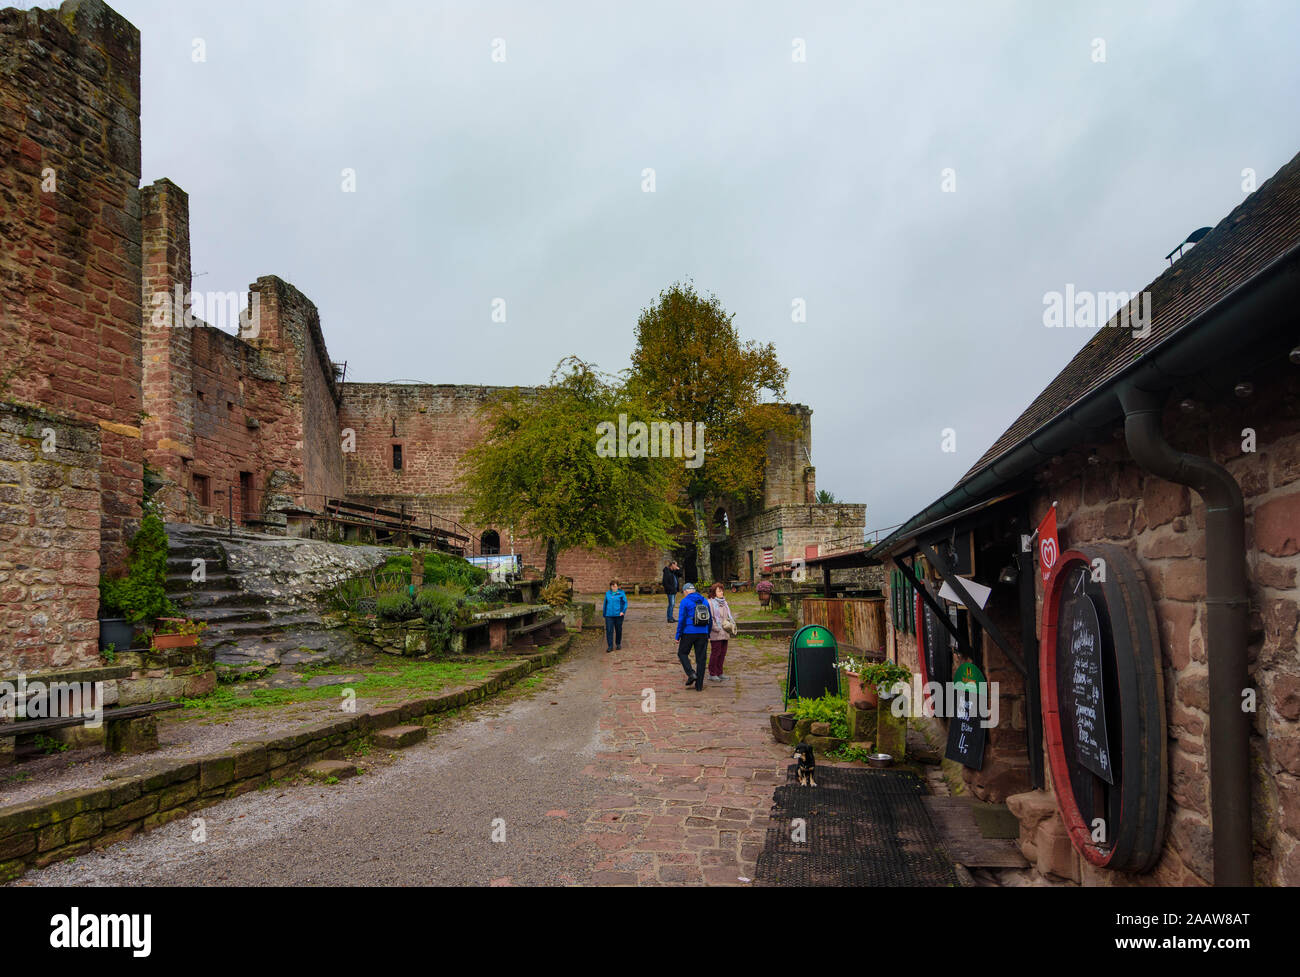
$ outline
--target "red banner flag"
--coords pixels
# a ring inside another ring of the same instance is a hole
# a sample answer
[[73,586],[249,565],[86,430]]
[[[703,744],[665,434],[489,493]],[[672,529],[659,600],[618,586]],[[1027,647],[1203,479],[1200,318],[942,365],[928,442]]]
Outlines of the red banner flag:
[[1049,510],[1037,529],[1038,540],[1037,545],[1042,579],[1045,585],[1056,565],[1060,555],[1057,533],[1056,510],[1054,504]]

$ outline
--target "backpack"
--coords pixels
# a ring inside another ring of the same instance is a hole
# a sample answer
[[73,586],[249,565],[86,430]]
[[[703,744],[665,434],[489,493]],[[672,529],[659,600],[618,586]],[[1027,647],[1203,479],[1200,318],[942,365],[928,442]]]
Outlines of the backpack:
[[706,626],[710,624],[711,619],[711,615],[709,607],[706,601],[702,600],[695,604],[692,614],[692,624],[696,626]]

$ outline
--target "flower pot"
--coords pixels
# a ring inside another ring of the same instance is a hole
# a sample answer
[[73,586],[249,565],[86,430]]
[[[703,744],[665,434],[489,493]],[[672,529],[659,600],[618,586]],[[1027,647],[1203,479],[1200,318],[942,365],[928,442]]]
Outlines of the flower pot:
[[780,728],[784,731],[789,732],[793,730],[795,726],[795,714],[786,712],[778,714],[777,718]]
[[110,644],[114,646],[115,651],[125,651],[130,648],[134,639],[134,626],[124,618],[102,618],[98,621],[100,626],[99,637],[99,651],[106,651]]
[[152,645],[155,650],[198,646],[198,636],[191,634],[154,634]]
[[878,704],[878,697],[876,687],[869,685],[863,686],[858,673],[845,670],[845,675],[847,681],[850,705],[856,708],[875,708]]

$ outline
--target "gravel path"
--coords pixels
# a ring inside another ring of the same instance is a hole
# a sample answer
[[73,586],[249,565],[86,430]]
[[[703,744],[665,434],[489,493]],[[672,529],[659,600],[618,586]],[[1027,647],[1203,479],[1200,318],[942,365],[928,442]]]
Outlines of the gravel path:
[[[224,750],[236,742],[281,732],[338,715],[338,700],[309,700],[292,705],[193,715],[177,720],[178,711],[157,716],[160,749],[145,756],[106,753],[102,745],[67,751],[27,761],[20,766],[0,769],[0,807],[26,802],[61,792],[103,786],[106,777],[148,761],[197,757]],[[357,707],[361,712],[401,697],[399,690],[391,690],[382,697],[357,697]],[[320,676],[311,685],[325,684],[342,688],[362,680],[362,672],[354,676]],[[436,694],[441,695],[468,689],[474,683],[458,683],[432,691],[422,690],[409,696]],[[516,663],[520,659],[501,659],[502,670]]]
[[[574,651],[545,675],[541,689],[523,700],[484,703],[432,733],[428,741],[402,751],[391,763],[371,762],[363,775],[328,787],[303,781],[254,792],[195,813],[204,820],[206,842],[193,842],[191,819],[183,819],[104,850],[26,874],[19,885],[407,885],[574,884],[589,878],[589,861],[574,850],[580,824],[559,811],[587,807],[600,784],[580,773],[596,756],[600,742],[598,711],[604,657],[590,633],[575,640]],[[492,841],[495,820],[504,820],[504,842]]]
[[[14,885],[412,885],[745,884],[762,841],[773,790],[789,762],[788,749],[772,741],[766,715],[779,705],[785,641],[739,641],[728,656],[729,683],[686,691],[660,604],[632,603],[622,651],[605,655],[603,633],[589,630],[577,637],[568,656],[542,675],[541,687],[476,706],[434,728],[429,740],[390,756],[365,757],[361,776],[327,786],[300,779],[198,810],[207,840],[195,843],[188,817],[101,851],[29,873]],[[642,707],[652,688],[658,705],[652,712]]]

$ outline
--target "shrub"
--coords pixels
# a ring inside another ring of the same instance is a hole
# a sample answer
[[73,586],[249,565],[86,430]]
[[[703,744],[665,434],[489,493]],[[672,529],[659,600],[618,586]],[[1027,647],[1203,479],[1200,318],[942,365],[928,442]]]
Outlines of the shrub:
[[100,583],[101,606],[110,614],[120,614],[133,624],[171,614],[174,609],[166,594],[168,541],[160,511],[156,504],[147,500],[144,505],[144,516],[140,527],[131,540],[128,569],[125,575],[102,577]]
[[802,698],[795,700],[794,713],[796,721],[806,719],[815,722],[828,722],[831,727],[831,736],[839,738],[847,738],[849,734],[847,715],[847,700],[841,696],[825,696],[816,699]]
[[466,594],[466,598],[469,602],[478,604],[493,603],[504,601],[512,588],[506,585],[490,581],[486,581]]
[[449,644],[452,630],[460,615],[460,610],[456,599],[437,589],[427,588],[420,591],[415,598],[415,605],[420,615],[426,624],[432,647],[446,648]]
[[376,614],[380,619],[388,621],[404,621],[418,616],[416,606],[410,596],[405,591],[381,594],[376,597]]
[[541,601],[555,608],[567,607],[571,602],[572,589],[568,581],[564,578],[556,577],[547,585],[541,589],[539,596]]
[[[424,572],[423,585],[428,586],[449,585],[468,590],[485,582],[488,578],[488,572],[457,556],[433,551],[424,553]],[[409,585],[412,557],[410,553],[392,555],[382,569],[385,574],[397,574]]]

